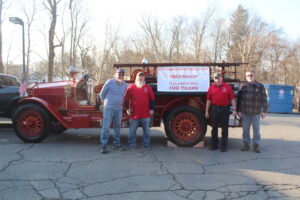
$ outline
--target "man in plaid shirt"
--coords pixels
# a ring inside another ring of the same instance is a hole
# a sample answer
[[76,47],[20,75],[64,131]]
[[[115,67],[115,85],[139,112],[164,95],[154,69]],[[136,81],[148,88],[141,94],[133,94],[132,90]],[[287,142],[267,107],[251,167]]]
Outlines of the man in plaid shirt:
[[250,148],[250,129],[251,123],[253,130],[253,151],[257,153],[261,152],[259,147],[260,141],[260,116],[263,120],[266,116],[268,106],[267,98],[265,89],[263,85],[255,80],[255,74],[251,71],[247,71],[246,74],[247,83],[242,86],[237,96],[238,100],[237,107],[238,115],[242,118],[243,134],[243,140],[244,144],[240,151],[248,151]]

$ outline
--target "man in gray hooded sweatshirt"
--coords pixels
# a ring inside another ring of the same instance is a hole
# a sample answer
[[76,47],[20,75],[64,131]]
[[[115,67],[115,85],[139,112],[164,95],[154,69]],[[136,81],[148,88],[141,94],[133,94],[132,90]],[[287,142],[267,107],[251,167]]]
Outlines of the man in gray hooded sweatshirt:
[[128,84],[124,81],[125,69],[117,69],[116,71],[115,78],[107,80],[102,89],[100,93],[100,99],[104,102],[103,117],[103,121],[101,134],[100,141],[101,144],[100,148],[100,152],[103,154],[107,153],[107,146],[109,139],[109,131],[112,121],[113,123],[114,130],[113,149],[116,150],[123,151],[124,149],[121,144],[120,139],[120,133],[122,117],[122,103],[124,94]]

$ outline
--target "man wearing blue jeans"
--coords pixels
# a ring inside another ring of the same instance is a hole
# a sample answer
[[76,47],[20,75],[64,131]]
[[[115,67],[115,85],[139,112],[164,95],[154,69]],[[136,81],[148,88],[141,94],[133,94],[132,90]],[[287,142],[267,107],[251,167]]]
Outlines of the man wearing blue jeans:
[[146,148],[150,148],[150,124],[151,118],[144,118],[142,119],[130,119],[129,134],[128,141],[130,150],[131,149],[135,149],[136,147],[136,133],[137,129],[141,124],[143,131],[143,147]]
[[109,139],[109,129],[113,121],[114,132],[113,145],[113,149],[122,151],[124,149],[121,144],[120,139],[120,133],[122,117],[122,107],[123,97],[127,87],[127,85],[124,79],[125,69],[117,69],[114,79],[107,80],[100,93],[100,99],[104,102],[103,115],[102,132],[101,130],[100,144],[101,142],[100,152],[103,154],[107,153],[107,146]]
[[242,119],[243,133],[243,142],[244,144],[240,151],[250,151],[250,143],[251,139],[250,136],[250,129],[251,123],[253,130],[253,137],[252,141],[253,145],[253,152],[260,153],[261,151],[259,146],[261,137],[260,134],[260,116],[263,120],[266,116],[268,106],[267,98],[265,89],[263,85],[255,80],[255,75],[253,71],[247,71],[246,74],[247,83],[240,88],[238,95],[238,102],[237,106],[238,114]]
[[136,148],[136,131],[140,124],[143,130],[143,147],[147,149],[151,147],[150,144],[150,125],[151,117],[154,112],[154,94],[152,89],[149,85],[145,84],[145,76],[143,72],[139,72],[136,77],[134,85],[133,83],[127,88],[124,99],[124,105],[126,109],[127,113],[130,117],[129,134],[128,138],[129,148],[132,150]]

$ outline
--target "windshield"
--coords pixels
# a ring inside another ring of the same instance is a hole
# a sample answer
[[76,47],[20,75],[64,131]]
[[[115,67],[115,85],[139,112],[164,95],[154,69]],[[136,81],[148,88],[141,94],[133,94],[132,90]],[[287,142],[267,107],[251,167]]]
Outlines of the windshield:
[[0,75],[0,85],[9,86],[18,86],[19,84],[16,78],[12,76],[4,75]]

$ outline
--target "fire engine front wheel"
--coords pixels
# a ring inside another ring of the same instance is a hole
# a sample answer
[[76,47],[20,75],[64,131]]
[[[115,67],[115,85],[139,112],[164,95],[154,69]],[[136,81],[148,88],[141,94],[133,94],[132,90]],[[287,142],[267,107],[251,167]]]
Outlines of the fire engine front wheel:
[[203,112],[193,107],[189,106],[182,106],[174,109],[168,114],[164,120],[165,131],[169,140],[175,144],[179,146],[193,146],[197,144],[202,141],[205,135],[207,128],[207,124]]
[[48,136],[49,132],[49,121],[50,123],[49,115],[45,109],[40,106],[36,104],[23,104],[25,105],[20,105],[15,111],[12,119],[13,121],[13,125],[16,135],[21,139],[26,142],[30,142],[35,143],[40,142],[46,138]]

